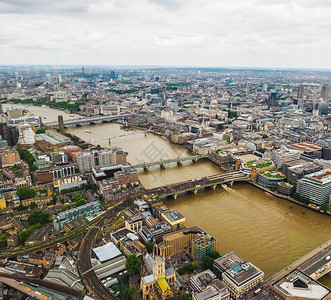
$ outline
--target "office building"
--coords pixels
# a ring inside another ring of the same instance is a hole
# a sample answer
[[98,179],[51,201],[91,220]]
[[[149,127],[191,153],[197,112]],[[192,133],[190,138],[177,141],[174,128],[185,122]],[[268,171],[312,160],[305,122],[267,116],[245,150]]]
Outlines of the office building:
[[193,300],[230,300],[230,294],[229,290],[220,280],[216,278],[215,274],[210,271],[211,270],[207,270],[190,277],[190,285],[193,290],[192,297]]
[[211,236],[206,235],[202,235],[192,240],[191,256],[197,261],[201,263],[203,261],[204,257],[208,256],[213,252],[214,240]]
[[286,178],[285,174],[279,171],[275,170],[269,170],[271,171],[266,171],[258,173],[258,184],[264,187],[271,188],[277,188],[278,184],[278,183],[283,182]]
[[297,187],[296,192],[303,196],[308,197],[313,204],[319,205],[323,205],[324,203],[328,203],[329,199],[329,195],[331,194],[331,171],[327,169],[305,176],[301,179],[297,181]]
[[127,153],[120,148],[114,147],[115,148],[98,150],[96,149],[86,150],[81,152],[77,154],[77,161],[78,167],[81,173],[91,172],[92,167],[99,167],[115,165],[120,164],[127,164],[126,157]]
[[283,168],[287,178],[287,181],[292,184],[296,186],[298,180],[302,178],[306,175],[317,172],[323,169],[322,167],[309,161],[303,159],[300,159],[296,160],[285,162]]
[[329,88],[327,85],[323,85],[321,89],[321,97],[322,99],[326,99],[328,98]]
[[255,266],[249,262],[247,262],[234,252],[231,252],[215,260],[213,264],[213,271],[220,280],[229,288],[230,292],[232,298],[237,299],[247,291],[253,288],[258,284],[263,281],[264,275],[263,271],[262,271]]
[[[209,235],[197,226],[193,226],[187,228],[181,229],[175,232],[164,235],[163,240],[159,247],[163,252],[166,258],[168,258],[179,253],[186,251],[192,253],[194,245],[192,241],[198,237],[208,236]],[[211,236],[207,238],[212,241],[212,251],[215,251],[217,246],[217,240]]]
[[312,279],[300,271],[296,269],[290,273],[274,283],[270,285],[270,292],[269,296],[271,300],[296,300],[300,299],[323,300],[327,300],[331,299],[331,295],[330,290],[322,285],[318,282]]
[[298,99],[302,99],[304,95],[304,85],[299,84],[301,85],[298,86],[298,90],[297,97]]

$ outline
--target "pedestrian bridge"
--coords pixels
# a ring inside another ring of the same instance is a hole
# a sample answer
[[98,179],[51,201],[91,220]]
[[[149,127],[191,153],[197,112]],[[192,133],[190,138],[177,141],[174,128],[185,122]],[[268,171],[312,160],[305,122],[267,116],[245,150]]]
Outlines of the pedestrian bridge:
[[[124,115],[119,115],[99,116],[91,117],[74,119],[64,120],[64,125],[66,128],[71,127],[88,126],[96,124],[107,123],[120,120],[124,117],[130,116],[127,114]],[[53,122],[49,123],[45,123],[46,126],[57,127],[59,126],[57,122]]]
[[178,163],[176,164],[181,165],[186,161],[198,162],[201,159],[205,159],[209,157],[207,156],[190,156],[186,157],[179,157],[171,159],[162,160],[153,162],[147,162],[149,163],[144,162],[140,164],[132,165],[133,168],[139,169],[141,168],[147,171],[149,167],[156,166],[160,166],[161,168],[165,168],[167,164],[174,163]]
[[172,196],[175,200],[180,193],[192,192],[195,194],[197,194],[199,190],[206,188],[211,188],[215,190],[217,186],[227,183],[231,185],[237,181],[251,181],[251,176],[247,175],[240,172],[231,172],[227,173],[221,174],[191,180],[162,187],[147,191],[148,194],[154,198]]

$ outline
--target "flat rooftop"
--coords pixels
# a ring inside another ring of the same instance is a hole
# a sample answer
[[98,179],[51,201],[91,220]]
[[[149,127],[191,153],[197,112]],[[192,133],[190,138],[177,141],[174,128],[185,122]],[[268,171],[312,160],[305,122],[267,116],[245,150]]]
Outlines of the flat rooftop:
[[293,148],[307,152],[317,151],[322,149],[323,147],[321,145],[309,142],[301,142],[303,143],[292,144],[291,147],[293,147]]
[[275,289],[287,296],[295,297],[298,299],[315,299],[317,300],[322,299],[326,296],[330,294],[330,290],[317,282],[298,270],[295,270],[289,274],[278,281],[272,285]]
[[309,180],[311,181],[319,184],[322,185],[326,184],[331,183],[331,171],[327,169],[325,169],[318,172],[317,172],[304,176],[304,179]]
[[214,261],[215,266],[221,267],[224,271],[223,276],[227,276],[238,288],[242,286],[252,279],[256,277],[263,276],[264,274],[263,272],[252,264],[246,261],[234,252],[231,252],[227,254]]
[[320,166],[309,161],[303,159],[299,159],[297,160],[289,161],[285,163],[292,172],[299,173],[306,171],[308,171],[320,168]]

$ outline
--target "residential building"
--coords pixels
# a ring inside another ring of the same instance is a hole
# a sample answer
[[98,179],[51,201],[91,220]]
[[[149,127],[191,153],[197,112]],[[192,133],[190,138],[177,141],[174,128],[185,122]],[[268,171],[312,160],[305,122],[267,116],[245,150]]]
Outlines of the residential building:
[[65,225],[75,220],[83,218],[97,214],[100,210],[100,205],[96,202],[91,202],[80,206],[60,213],[55,217],[53,219],[53,224],[56,231],[59,231],[63,229]]

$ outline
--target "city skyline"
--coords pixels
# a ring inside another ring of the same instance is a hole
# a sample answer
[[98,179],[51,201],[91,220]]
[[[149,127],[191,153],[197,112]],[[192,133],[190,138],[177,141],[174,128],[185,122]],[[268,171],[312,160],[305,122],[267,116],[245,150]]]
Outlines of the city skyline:
[[143,1],[97,1],[92,4],[85,4],[78,1],[60,1],[50,4],[38,0],[18,1],[0,1],[1,20],[0,25],[4,29],[0,35],[0,65],[107,65],[120,66],[133,65],[162,66],[166,67],[175,66],[253,68],[331,69],[331,61],[328,55],[331,44],[328,38],[330,31],[330,23],[329,18],[331,6],[327,1],[270,1],[256,0],[249,3],[240,0],[230,4],[225,1],[170,1],[164,2],[156,0]]

